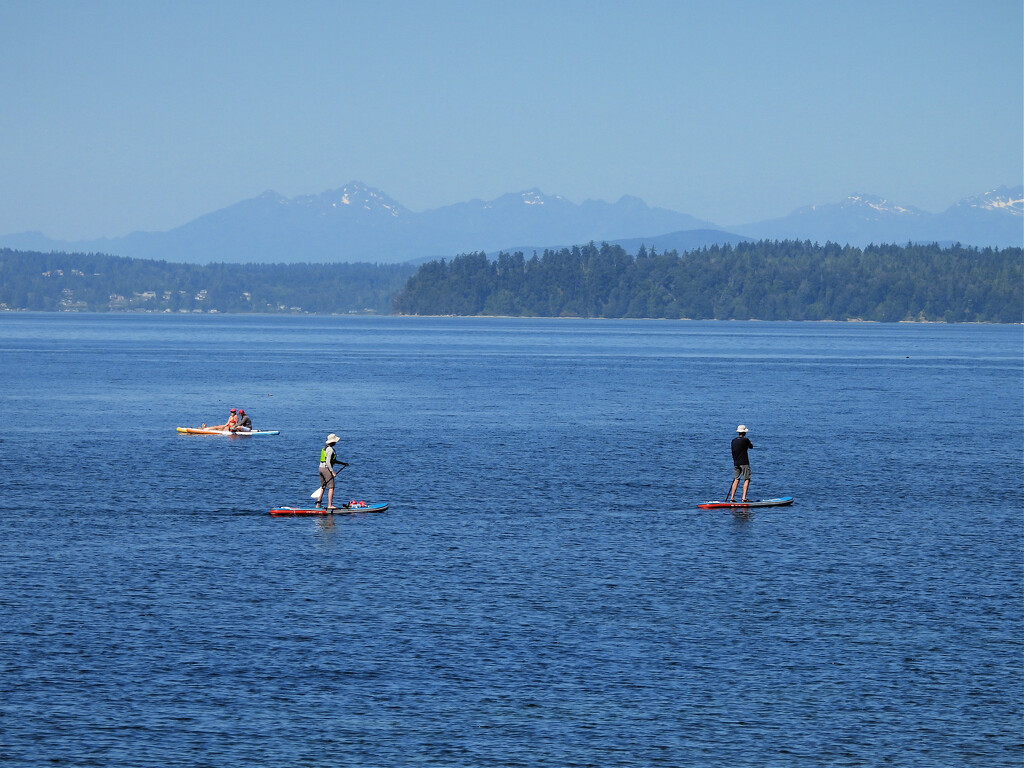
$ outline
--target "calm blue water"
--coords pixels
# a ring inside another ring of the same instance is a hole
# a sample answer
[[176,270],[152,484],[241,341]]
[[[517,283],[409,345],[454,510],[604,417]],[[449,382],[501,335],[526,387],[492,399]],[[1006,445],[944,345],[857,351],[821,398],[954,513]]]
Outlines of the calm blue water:
[[[1024,565],[1022,512],[1022,328],[983,326],[473,319],[101,316],[0,314],[0,763],[12,766],[600,766],[1020,766],[1024,757]],[[338,499],[388,500],[388,513],[326,520],[270,518],[271,506],[304,504],[316,486],[319,449],[329,431],[342,436]],[[696,503],[725,495],[732,477],[729,442],[741,421],[751,429],[754,498],[793,494],[796,506],[741,514],[697,510]],[[235,439],[178,435],[173,428],[221,421],[238,405],[279,437]]]

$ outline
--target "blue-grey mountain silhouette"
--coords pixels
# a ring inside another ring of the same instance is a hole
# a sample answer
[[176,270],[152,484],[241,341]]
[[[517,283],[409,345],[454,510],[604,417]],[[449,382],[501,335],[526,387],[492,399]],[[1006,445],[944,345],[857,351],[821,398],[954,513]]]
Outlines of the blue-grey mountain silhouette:
[[1007,247],[1024,245],[1024,187],[1004,188],[963,200],[941,214],[933,214],[867,194],[853,195],[840,203],[802,207],[785,217],[726,229],[693,216],[647,205],[639,198],[626,196],[614,203],[591,200],[579,204],[533,189],[488,201],[476,200],[415,213],[380,191],[354,181],[343,188],[289,199],[271,191],[213,212],[165,232],[134,232],[124,237],[75,242],[55,241],[38,232],[0,236],[0,245],[20,250],[95,252],[149,259],[201,263],[258,263],[405,262],[482,251],[492,255],[500,250],[533,250],[594,242],[620,243],[633,252],[640,247],[681,250],[750,239],[796,239],[864,246],[871,243],[960,242],[966,245]]

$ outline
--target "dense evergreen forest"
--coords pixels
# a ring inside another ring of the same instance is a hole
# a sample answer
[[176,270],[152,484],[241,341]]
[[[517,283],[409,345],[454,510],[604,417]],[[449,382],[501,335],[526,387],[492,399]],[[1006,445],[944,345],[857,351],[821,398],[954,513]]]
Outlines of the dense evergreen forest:
[[527,260],[522,253],[500,253],[494,261],[476,252],[415,267],[407,264],[182,264],[94,254],[38,253],[0,249],[0,310],[270,313],[396,313],[420,315],[478,315],[721,319],[1024,322],[1024,251],[1019,248],[997,249],[922,245],[854,247],[796,241],[765,241],[712,247],[684,253],[641,250],[634,258],[617,245],[590,245],[546,251]]
[[263,313],[390,313],[392,297],[416,269],[407,264],[223,264],[197,265],[136,259],[99,254],[21,252],[0,248],[0,310],[89,311],[97,312],[120,311]]
[[705,248],[685,253],[640,250],[635,258],[614,244],[590,245],[546,251],[527,260],[522,253],[500,253],[494,261],[479,252],[424,264],[395,297],[394,308],[397,313],[419,315],[478,315],[718,319],[990,322],[1019,323],[1024,319],[1024,251],[1019,248],[997,249],[931,245],[881,245],[864,248],[796,241],[763,241]]

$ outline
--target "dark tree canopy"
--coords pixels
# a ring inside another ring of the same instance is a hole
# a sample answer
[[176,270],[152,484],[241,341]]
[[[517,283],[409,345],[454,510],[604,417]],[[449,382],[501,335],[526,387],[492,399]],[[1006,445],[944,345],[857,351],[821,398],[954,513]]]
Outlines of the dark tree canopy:
[[616,245],[596,244],[545,251],[528,259],[521,253],[500,253],[493,262],[478,252],[424,264],[393,299],[395,312],[416,315],[482,315],[717,319],[990,322],[1022,322],[1022,265],[1024,257],[1020,248],[997,249],[931,245],[881,245],[864,248],[797,241],[765,241],[710,247],[682,254],[641,249],[635,258]]
[[594,243],[531,254],[500,252],[494,260],[479,251],[421,265],[418,269],[408,264],[180,264],[95,254],[35,253],[0,249],[0,310],[209,312],[248,313],[315,313],[392,312],[416,315],[490,315],[559,317],[913,321],[1021,323],[1024,319],[1024,251],[1019,248],[998,249],[931,245],[882,245],[863,248],[797,241],[763,241],[703,248],[681,254],[642,249],[634,257],[616,245]]

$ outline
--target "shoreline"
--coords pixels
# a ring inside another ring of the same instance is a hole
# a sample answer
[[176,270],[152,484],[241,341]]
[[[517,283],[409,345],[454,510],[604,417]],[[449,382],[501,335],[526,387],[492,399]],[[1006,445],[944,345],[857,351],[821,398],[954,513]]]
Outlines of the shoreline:
[[199,311],[195,310],[174,312],[142,309],[124,310],[114,310],[103,312],[73,309],[35,310],[0,306],[0,316],[14,314],[98,316],[122,316],[145,315],[179,317],[185,316],[256,317],[312,317],[446,319],[467,319],[580,321],[597,322],[636,321],[722,323],[824,323],[847,324],[898,325],[969,325],[1024,326],[1024,321],[1010,322],[976,321],[951,322],[936,320],[910,320],[884,321],[859,318],[837,319],[774,319],[750,318],[742,319],[638,317],[594,317],[515,315],[412,315],[400,313],[385,314],[374,312],[321,313],[309,312],[253,312]]

